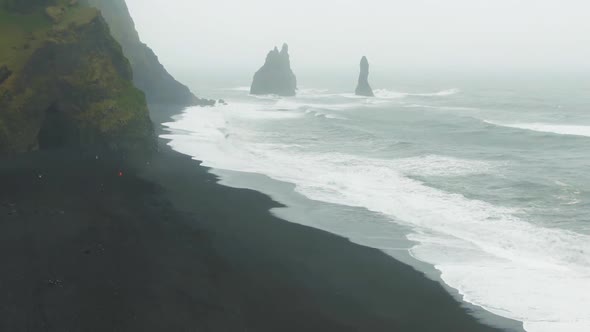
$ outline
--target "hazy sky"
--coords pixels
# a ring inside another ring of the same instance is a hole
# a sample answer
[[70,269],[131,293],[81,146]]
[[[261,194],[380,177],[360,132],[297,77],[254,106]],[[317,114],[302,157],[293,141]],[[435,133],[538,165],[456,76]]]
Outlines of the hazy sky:
[[590,1],[583,0],[348,0],[191,0],[127,0],[142,39],[153,48],[167,66],[174,68],[187,67],[216,70],[237,68],[254,70],[261,65],[268,50],[284,41],[289,42],[294,68],[342,67],[357,63],[362,55],[367,55],[373,66],[397,68],[410,67],[472,68],[480,66],[486,68],[505,67],[549,67],[590,68]]

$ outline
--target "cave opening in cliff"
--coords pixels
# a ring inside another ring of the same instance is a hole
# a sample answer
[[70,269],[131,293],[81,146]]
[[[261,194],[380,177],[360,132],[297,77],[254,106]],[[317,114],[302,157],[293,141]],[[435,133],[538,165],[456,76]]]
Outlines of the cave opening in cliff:
[[41,126],[38,136],[38,141],[39,149],[44,150],[61,148],[71,144],[77,141],[74,132],[73,127],[68,118],[60,109],[58,103],[53,103],[45,110],[45,118]]

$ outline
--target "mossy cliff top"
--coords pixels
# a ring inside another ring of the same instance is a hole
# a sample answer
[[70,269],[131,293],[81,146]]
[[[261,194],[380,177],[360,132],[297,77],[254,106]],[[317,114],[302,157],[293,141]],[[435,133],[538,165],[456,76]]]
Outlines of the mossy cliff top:
[[19,152],[48,147],[67,145],[99,144],[117,148],[150,145],[152,140],[152,130],[144,94],[134,87],[131,67],[118,43],[111,37],[109,29],[98,10],[81,5],[75,0],[0,0],[0,65],[0,152]]

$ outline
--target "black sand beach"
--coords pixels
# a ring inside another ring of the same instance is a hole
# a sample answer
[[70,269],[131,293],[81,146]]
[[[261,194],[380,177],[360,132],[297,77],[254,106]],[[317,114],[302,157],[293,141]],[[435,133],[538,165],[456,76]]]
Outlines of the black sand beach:
[[[278,204],[258,192],[224,187],[216,183],[216,178],[189,158],[173,151],[160,142],[160,150],[138,168],[137,162],[111,154],[70,151],[47,151],[0,160],[0,259],[2,263],[0,282],[0,331],[454,331],[500,331],[480,323],[436,282],[379,251],[359,246],[337,236],[281,220],[271,215],[268,210]],[[168,115],[153,116],[159,123]]]

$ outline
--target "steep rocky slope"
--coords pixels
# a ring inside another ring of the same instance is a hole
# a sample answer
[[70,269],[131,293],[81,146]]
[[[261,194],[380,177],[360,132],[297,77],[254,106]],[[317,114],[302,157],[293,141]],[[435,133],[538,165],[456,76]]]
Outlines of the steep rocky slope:
[[105,145],[114,148],[130,148],[138,146],[149,146],[153,140],[153,132],[144,94],[134,86],[131,67],[120,46],[111,36],[108,26],[97,10],[80,4],[75,0],[0,0],[0,94],[0,152],[20,152],[54,147],[93,144]]
[[124,0],[84,0],[89,4],[99,9],[110,27],[114,38],[123,46],[124,53],[131,63],[134,74],[134,81],[137,87],[146,93],[147,99],[151,103],[187,106],[188,105],[209,105],[213,103],[212,101],[198,98],[185,86],[173,78],[159,61],[156,55],[146,44],[142,43],[136,29],[132,18]]

